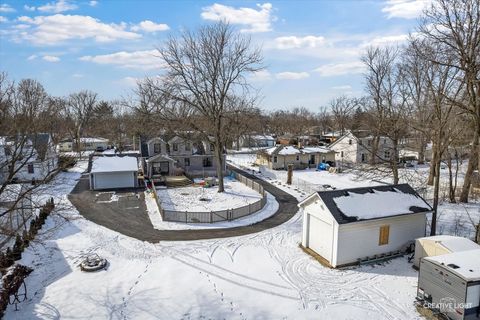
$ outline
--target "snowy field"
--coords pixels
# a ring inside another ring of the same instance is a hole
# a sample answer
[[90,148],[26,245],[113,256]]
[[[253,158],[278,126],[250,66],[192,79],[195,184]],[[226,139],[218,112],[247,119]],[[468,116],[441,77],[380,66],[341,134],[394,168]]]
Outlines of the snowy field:
[[259,200],[263,197],[259,193],[240,182],[229,177],[225,177],[224,182],[225,192],[218,193],[218,186],[214,186],[209,188],[205,188],[201,186],[192,186],[177,188],[171,188],[157,189],[157,193],[163,209],[168,210],[195,212],[206,212],[230,209],[242,207]]
[[[9,305],[5,319],[12,319],[207,319],[421,319],[413,305],[416,293],[417,274],[404,257],[376,265],[335,271],[324,267],[300,249],[302,220],[300,212],[289,221],[280,226],[255,234],[232,238],[184,242],[164,242],[153,244],[136,240],[90,222],[72,209],[66,214],[67,221],[55,215],[48,218],[46,226],[48,236],[41,244],[35,243],[26,250],[20,263],[31,266],[36,270],[27,278],[28,300],[19,305],[19,312]],[[96,273],[82,273],[77,266],[85,255],[94,251],[109,260],[109,270]],[[68,201],[66,195],[74,186],[83,168],[78,166],[74,172],[63,174],[61,187],[52,187],[52,193],[66,205]],[[439,228],[449,233],[458,211],[453,206],[440,217]],[[478,207],[474,203],[467,211],[478,214]],[[299,198],[302,192],[284,187]]]

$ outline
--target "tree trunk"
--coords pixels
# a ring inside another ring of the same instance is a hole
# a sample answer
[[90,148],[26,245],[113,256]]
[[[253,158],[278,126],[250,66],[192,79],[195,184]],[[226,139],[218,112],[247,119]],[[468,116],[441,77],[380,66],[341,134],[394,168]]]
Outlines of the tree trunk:
[[475,130],[469,157],[469,161],[463,184],[462,191],[460,197],[460,202],[467,204],[472,180],[473,171],[477,169],[478,165],[478,158],[479,138],[478,125],[476,130]]
[[392,139],[393,143],[393,161],[391,161],[391,164],[393,176],[393,183],[398,185],[399,181],[398,160],[398,140],[396,139]]
[[449,172],[449,199],[450,203],[454,203],[456,202],[455,195],[455,189],[453,183],[453,176],[452,163],[451,154],[448,150],[447,163],[447,164]]
[[378,135],[376,133],[372,140],[372,147],[370,151],[371,153],[370,163],[371,165],[375,165],[376,164],[378,148],[379,148],[379,143],[380,139]]
[[423,133],[422,136],[420,139],[420,143],[418,151],[418,164],[424,164],[425,160],[426,140],[423,136]]
[[427,185],[432,186],[434,183],[434,179],[436,175],[436,171],[439,170],[439,167],[437,167],[437,161],[438,155],[437,148],[434,143],[434,145],[432,145],[432,161],[431,159],[430,165],[429,176],[427,181]]
[[437,214],[439,199],[440,176],[440,157],[437,157],[437,161],[436,166],[437,170],[435,171],[434,186],[434,191],[433,208],[430,237],[436,235],[436,230]]
[[223,145],[220,141],[220,139],[217,135],[215,145],[215,157],[217,161],[217,168],[216,168],[218,180],[218,191],[219,193],[224,192],[224,167],[225,165],[223,155]]

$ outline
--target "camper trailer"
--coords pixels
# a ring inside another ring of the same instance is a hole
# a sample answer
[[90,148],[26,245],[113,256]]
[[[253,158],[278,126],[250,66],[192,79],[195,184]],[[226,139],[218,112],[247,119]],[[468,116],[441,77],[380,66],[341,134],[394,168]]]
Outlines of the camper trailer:
[[480,320],[480,249],[463,251],[445,254],[432,257],[426,257],[420,260],[419,278],[417,290],[417,301],[424,307],[443,313],[451,319],[458,320]]
[[441,255],[456,252],[478,249],[480,249],[479,245],[469,239],[462,237],[446,235],[439,235],[435,236],[424,237],[416,239],[415,244],[414,266],[418,269],[420,265],[420,260],[425,257],[429,257]]

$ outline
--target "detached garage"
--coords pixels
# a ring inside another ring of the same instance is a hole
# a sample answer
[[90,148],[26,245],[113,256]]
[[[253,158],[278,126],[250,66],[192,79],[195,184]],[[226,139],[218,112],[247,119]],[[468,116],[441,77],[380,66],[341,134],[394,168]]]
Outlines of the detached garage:
[[90,173],[90,189],[94,190],[107,189],[130,188],[138,187],[138,165],[137,158],[125,156],[126,157],[100,157],[95,159],[92,163],[92,167]]
[[426,214],[433,209],[407,184],[400,185],[382,186],[319,192],[315,193],[300,203],[299,206],[304,209],[303,216],[303,225],[302,246],[309,249],[320,256],[320,260],[332,267],[338,267],[356,264],[362,261],[372,260],[385,255],[390,256],[402,251],[417,238],[425,236]]

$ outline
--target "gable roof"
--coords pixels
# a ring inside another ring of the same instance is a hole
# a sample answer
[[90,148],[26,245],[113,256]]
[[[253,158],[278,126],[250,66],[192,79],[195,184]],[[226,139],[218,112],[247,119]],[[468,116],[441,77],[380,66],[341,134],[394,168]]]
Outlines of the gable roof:
[[340,224],[391,217],[410,214],[431,212],[432,208],[424,199],[420,197],[410,185],[406,184],[400,184],[396,185],[388,185],[357,188],[317,192],[298,204],[303,207],[314,196],[320,197],[336,221]]
[[124,157],[116,156],[112,157],[99,157],[92,161],[91,173],[115,172],[138,171],[138,162],[136,157],[122,156]]
[[299,148],[295,146],[287,145],[279,145],[277,146],[262,150],[259,152],[264,152],[268,154],[269,155],[293,155],[300,154],[323,153],[328,153],[333,152],[335,151],[328,149],[330,148],[319,146],[310,146],[303,148]]

